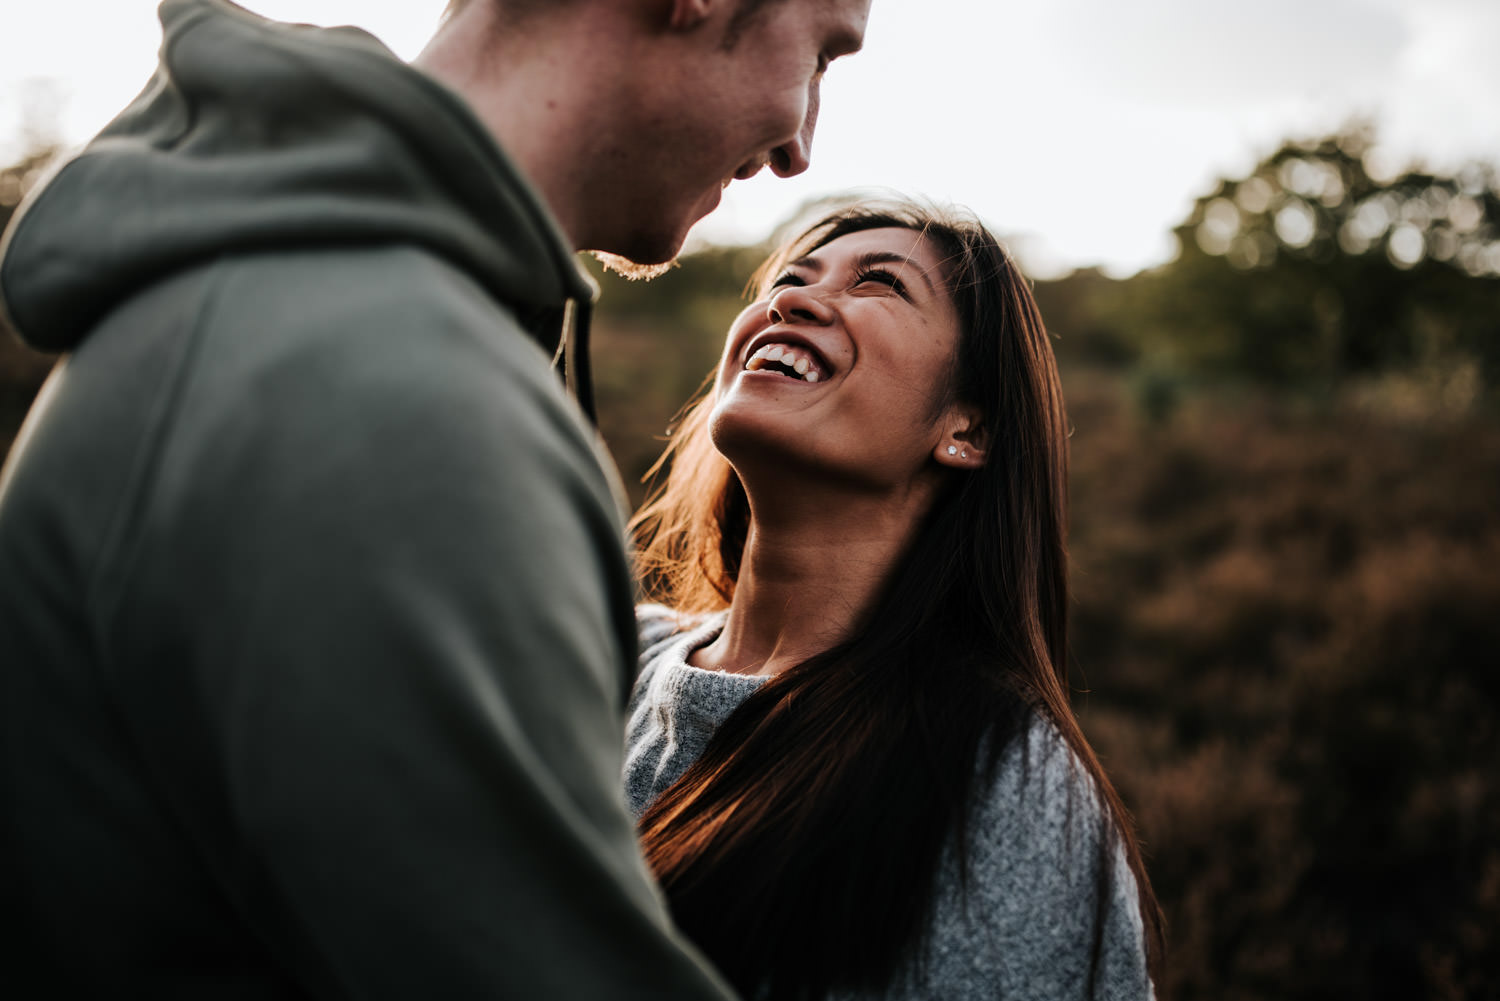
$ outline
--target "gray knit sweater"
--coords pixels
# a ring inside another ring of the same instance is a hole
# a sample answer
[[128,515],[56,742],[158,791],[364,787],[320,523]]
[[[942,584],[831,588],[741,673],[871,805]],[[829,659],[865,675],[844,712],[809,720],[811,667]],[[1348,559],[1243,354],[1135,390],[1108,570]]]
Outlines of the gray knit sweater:
[[[957,854],[950,849],[941,862],[926,961],[912,964],[888,998],[909,1001],[937,999],[944,1001],[1139,999],[1154,997],[1145,968],[1144,940],[1135,881],[1119,848],[1113,854],[1098,968],[1091,967],[1095,925],[1101,914],[1097,875],[1098,845],[1103,817],[1090,780],[1054,728],[1038,720],[1005,755],[992,785],[976,804],[970,820],[970,880],[966,891],[960,884]],[[765,679],[699,669],[685,663],[688,653],[711,642],[723,628],[723,614],[688,621],[655,604],[638,608],[643,666],[630,701],[624,781],[628,806],[639,816],[703,751],[713,732]]]

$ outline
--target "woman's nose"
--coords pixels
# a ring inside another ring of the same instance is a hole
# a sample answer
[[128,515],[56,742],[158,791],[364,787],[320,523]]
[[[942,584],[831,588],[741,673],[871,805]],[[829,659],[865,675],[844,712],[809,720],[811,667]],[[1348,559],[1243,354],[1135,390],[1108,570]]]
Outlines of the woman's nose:
[[768,315],[773,323],[803,322],[824,325],[831,321],[831,310],[813,288],[808,286],[786,285],[778,289],[768,300]]

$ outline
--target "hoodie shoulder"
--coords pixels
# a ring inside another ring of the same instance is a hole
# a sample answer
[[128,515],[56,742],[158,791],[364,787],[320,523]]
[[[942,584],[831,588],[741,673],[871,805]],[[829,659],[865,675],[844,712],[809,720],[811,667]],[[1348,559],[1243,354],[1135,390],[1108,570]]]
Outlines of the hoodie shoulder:
[[540,198],[461,99],[360,31],[276,24],[217,0],[167,0],[162,7],[164,34],[161,65],[140,96],[90,144],[31,195],[11,225],[0,260],[0,308],[25,341],[44,351],[70,350],[109,310],[147,286],[216,257],[243,253],[389,244],[420,245],[468,273],[488,294],[522,312],[560,307],[568,299],[592,300],[594,290]]

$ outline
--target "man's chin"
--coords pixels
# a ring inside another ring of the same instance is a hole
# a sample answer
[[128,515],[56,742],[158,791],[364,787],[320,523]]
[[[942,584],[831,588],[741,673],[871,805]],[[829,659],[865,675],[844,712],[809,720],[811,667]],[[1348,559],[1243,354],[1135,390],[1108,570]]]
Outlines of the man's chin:
[[675,268],[678,262],[675,256],[664,262],[652,264],[642,264],[620,255],[603,251],[589,251],[607,270],[613,271],[629,280],[642,281],[654,279]]

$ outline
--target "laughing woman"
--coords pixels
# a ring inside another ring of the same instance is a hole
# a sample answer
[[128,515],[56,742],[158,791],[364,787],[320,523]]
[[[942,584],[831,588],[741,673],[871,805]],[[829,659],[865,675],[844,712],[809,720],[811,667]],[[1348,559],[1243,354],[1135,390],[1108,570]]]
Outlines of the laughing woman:
[[680,926],[749,998],[1053,999],[1150,997],[1162,949],[1161,921],[1126,814],[1071,713],[1065,679],[1067,426],[1054,359],[1028,287],[996,240],[977,222],[905,204],[855,207],[825,218],[772,257],[759,275],[760,298],[733,322],[712,388],[684,419],[667,456],[667,480],[633,523],[651,604],[640,609],[644,668],[631,701],[626,786],[647,855]]

